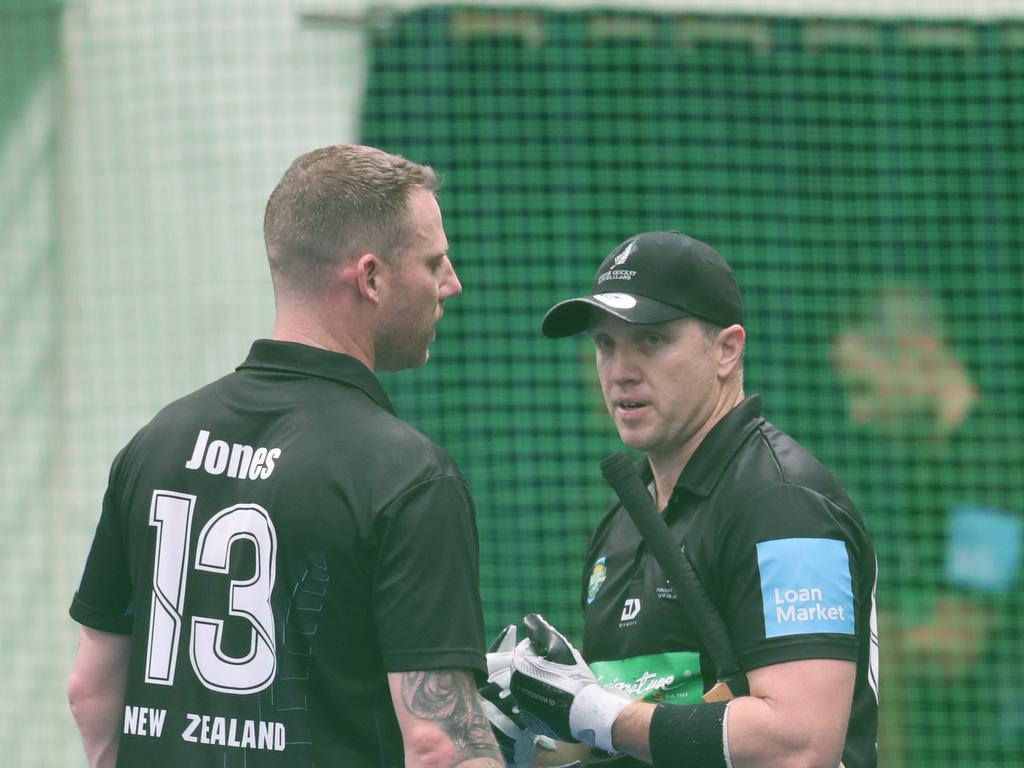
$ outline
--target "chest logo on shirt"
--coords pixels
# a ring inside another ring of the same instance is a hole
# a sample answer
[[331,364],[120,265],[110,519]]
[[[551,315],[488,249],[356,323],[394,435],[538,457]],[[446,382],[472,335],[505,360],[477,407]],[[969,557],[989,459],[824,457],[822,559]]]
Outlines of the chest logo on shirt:
[[588,605],[593,603],[598,593],[606,578],[606,557],[602,556],[595,561],[589,580],[587,595],[587,603]]
[[760,577],[766,638],[817,633],[854,634],[854,606],[849,560],[844,542],[830,539],[794,538],[757,543],[758,568]]
[[620,619],[620,627],[629,625],[623,623],[633,621],[641,611],[641,602],[639,598],[627,598],[624,602],[622,613]]

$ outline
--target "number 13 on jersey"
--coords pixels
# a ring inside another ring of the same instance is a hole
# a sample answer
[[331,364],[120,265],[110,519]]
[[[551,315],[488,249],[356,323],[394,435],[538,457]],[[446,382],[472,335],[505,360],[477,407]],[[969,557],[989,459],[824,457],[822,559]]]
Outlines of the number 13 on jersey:
[[[255,549],[255,572],[246,580],[231,580],[228,597],[228,614],[248,621],[251,626],[249,652],[241,657],[229,656],[222,651],[224,618],[195,616],[191,620],[189,647],[192,666],[199,680],[209,689],[226,693],[245,694],[258,692],[271,684],[276,673],[275,623],[270,600],[276,576],[276,532],[267,511],[255,503],[242,503],[220,510],[203,527],[197,540],[194,569],[227,574],[233,542],[243,539],[250,541]],[[149,522],[156,530],[156,547],[145,678],[148,684],[173,685],[182,624],[189,569],[188,558],[196,496],[158,489],[152,495]]]

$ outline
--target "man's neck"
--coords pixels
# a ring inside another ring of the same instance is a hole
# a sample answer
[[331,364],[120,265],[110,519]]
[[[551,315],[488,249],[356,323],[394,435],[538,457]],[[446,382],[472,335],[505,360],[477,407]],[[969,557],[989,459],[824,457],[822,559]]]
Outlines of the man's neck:
[[669,502],[676,484],[685,466],[708,434],[718,422],[745,398],[741,384],[738,388],[725,388],[714,409],[699,431],[691,437],[681,449],[666,455],[648,454],[647,458],[652,470],[655,489],[655,502],[659,511],[663,511]]
[[354,322],[350,323],[323,321],[311,311],[305,310],[298,312],[278,306],[272,339],[280,341],[297,343],[351,356],[359,360],[373,371],[375,361],[373,343],[368,334],[364,334],[365,338],[348,331],[360,327],[360,323]]

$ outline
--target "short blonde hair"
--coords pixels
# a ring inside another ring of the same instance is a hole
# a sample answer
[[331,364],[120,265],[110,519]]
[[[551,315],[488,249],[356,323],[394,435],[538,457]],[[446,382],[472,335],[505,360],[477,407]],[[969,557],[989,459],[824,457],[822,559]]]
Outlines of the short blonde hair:
[[316,149],[295,159],[270,196],[265,211],[264,236],[273,282],[303,292],[315,292],[324,286],[326,273],[353,255],[370,252],[393,264],[409,236],[408,200],[411,192],[419,187],[435,193],[440,183],[434,169],[372,147],[344,144]]

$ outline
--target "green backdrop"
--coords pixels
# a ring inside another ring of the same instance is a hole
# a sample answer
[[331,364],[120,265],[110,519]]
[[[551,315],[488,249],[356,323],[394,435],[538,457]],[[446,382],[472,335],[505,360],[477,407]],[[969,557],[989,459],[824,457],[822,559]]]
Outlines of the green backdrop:
[[[1021,441],[1024,221],[1024,55],[1021,24],[621,13],[439,8],[412,13],[374,35],[362,139],[433,164],[448,175],[441,199],[453,258],[466,290],[448,309],[428,368],[387,382],[401,413],[444,444],[463,468],[479,504],[484,590],[489,630],[538,609],[574,636],[580,632],[579,582],[586,539],[610,497],[597,465],[618,443],[599,403],[587,341],[549,341],[539,335],[540,318],[552,302],[587,290],[598,262],[612,247],[638,230],[677,229],[715,245],[735,267],[747,304],[746,390],[763,394],[768,418],[800,439],[837,472],[861,507],[879,544],[881,611],[904,640],[882,637],[883,716],[889,723],[888,765],[1008,765],[1020,760],[1022,693],[1021,531],[1024,508]],[[970,654],[966,661],[904,652],[953,599],[969,635],[944,654]],[[852,369],[839,367],[841,340],[854,338],[877,354],[854,353]],[[855,413],[847,394],[873,404],[875,417]],[[943,415],[959,395],[967,415]]]

